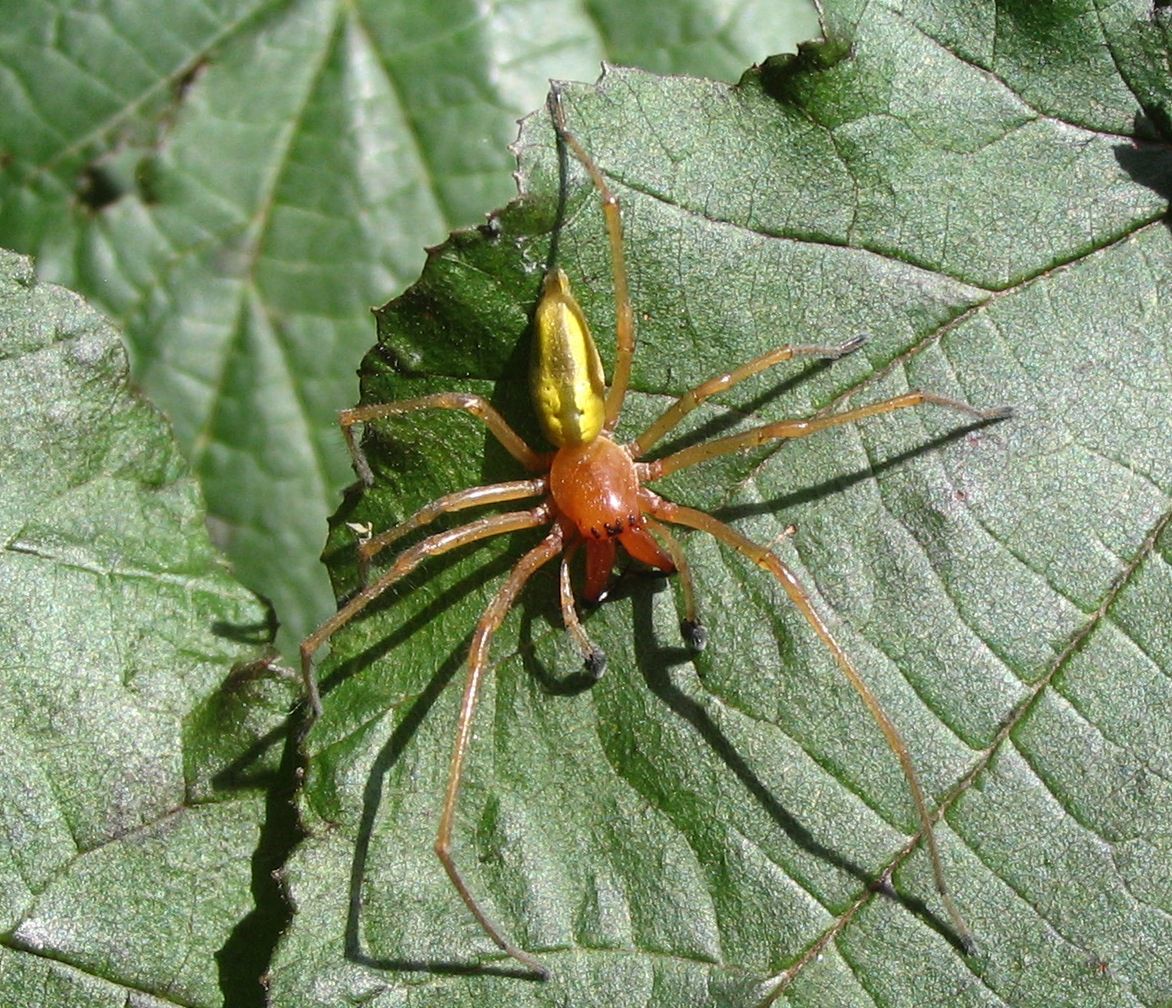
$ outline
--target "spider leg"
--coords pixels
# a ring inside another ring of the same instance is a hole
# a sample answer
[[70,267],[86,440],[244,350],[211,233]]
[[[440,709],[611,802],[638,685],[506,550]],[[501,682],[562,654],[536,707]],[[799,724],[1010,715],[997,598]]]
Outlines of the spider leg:
[[680,626],[681,633],[689,647],[694,651],[704,650],[708,640],[707,630],[698,618],[698,613],[694,583],[686,556],[680,543],[664,525],[649,516],[644,516],[644,522],[653,534],[662,541],[676,568],[676,572],[679,576],[684,605],[685,616]]
[[577,613],[570,575],[570,563],[581,542],[575,541],[565,552],[560,566],[559,593],[564,626],[581,653],[584,665],[591,679],[597,681],[604,674],[607,660],[605,652],[591,641],[583,627]]
[[648,511],[662,520],[707,532],[773,575],[810,626],[832,654],[841,671],[862,700],[900,763],[914,802],[931,861],[936,887],[958,938],[967,950],[975,947],[972,935],[954,903],[947,885],[940,855],[933,831],[933,822],[919,778],[905,741],[877,698],[814,607],[809,593],[794,573],[776,554],[745,537],[731,527],[705,513],[672,503],[646,489],[641,494]]
[[530,471],[539,472],[547,468],[545,460],[514,432],[498,411],[481,396],[469,393],[445,392],[390,403],[368,404],[341,411],[337,418],[352,457],[355,469],[365,485],[370,486],[373,482],[373,474],[362,450],[354,436],[353,425],[424,409],[444,409],[464,411],[482,420],[490,431],[508,452]]
[[449,767],[449,776],[434,849],[451,881],[468,908],[494,943],[506,953],[545,979],[550,975],[548,969],[534,957],[508,941],[501,930],[479,905],[452,858],[451,849],[452,828],[462,779],[464,761],[470,745],[473,720],[479,697],[479,691],[488,663],[491,640],[520,591],[535,571],[559,553],[563,546],[563,533],[556,524],[543,541],[526,553],[516,564],[475,627],[468,657],[466,685],[461,704],[453,752]]
[[930,404],[968,415],[979,421],[1003,419],[1012,415],[1012,407],[998,407],[982,410],[961,401],[917,390],[875,403],[828,416],[796,420],[786,420],[764,425],[744,432],[689,447],[658,460],[642,464],[641,480],[651,481],[712,458],[732,453],[776,439],[804,437],[828,428],[923,404]]
[[860,348],[866,341],[866,335],[860,335],[838,346],[802,345],[777,347],[730,372],[712,377],[684,394],[627,447],[634,459],[642,458],[653,445],[678,425],[684,417],[712,396],[729,389],[743,381],[777,364],[799,356],[838,359]]
[[312,658],[321,645],[397,581],[407,575],[425,559],[482,539],[548,523],[550,516],[549,506],[542,504],[532,510],[506,513],[482,518],[460,527],[435,534],[421,541],[400,554],[390,568],[373,583],[362,588],[345,605],[301,642],[300,648],[301,669],[306,695],[314,716],[320,716],[322,709],[319,691],[313,671]]
[[571,151],[590,177],[601,199],[610,251],[616,311],[616,354],[611,384],[606,397],[604,431],[609,434],[617,424],[629,383],[635,346],[635,330],[625,262],[621,213],[618,197],[613,194],[599,168],[578,140],[566,127],[560,92],[556,86],[551,89],[548,103],[555,130],[560,141]]
[[358,574],[360,587],[367,584],[371,559],[381,551],[406,535],[429,524],[442,515],[473,507],[505,502],[539,495],[547,490],[547,479],[542,477],[529,480],[522,480],[479,486],[457,491],[434,500],[397,525],[371,538],[360,541],[358,545]]

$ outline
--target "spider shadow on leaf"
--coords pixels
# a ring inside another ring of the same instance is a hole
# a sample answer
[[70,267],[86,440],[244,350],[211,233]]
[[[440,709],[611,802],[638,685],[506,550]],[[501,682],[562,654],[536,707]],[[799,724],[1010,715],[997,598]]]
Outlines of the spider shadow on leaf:
[[[933,453],[997,422],[992,420],[980,420],[939,435],[930,440],[906,449],[872,464],[860,467],[851,472],[833,476],[818,483],[808,485],[782,495],[755,502],[736,505],[728,504],[714,509],[714,513],[727,522],[749,517],[767,515],[781,515],[788,511],[873,479],[890,470],[896,470],[910,460]],[[768,462],[780,449],[770,450],[764,461]]]
[[[802,823],[799,816],[789,810],[756,774],[749,762],[713,719],[702,703],[682,690],[673,680],[670,669],[695,660],[695,654],[677,645],[666,647],[656,641],[650,593],[643,592],[633,596],[633,637],[637,667],[649,691],[678,717],[692,726],[711,752],[718,757],[795,846],[861,882],[866,890],[883,894],[895,900],[941,935],[959,950],[964,950],[949,922],[937,914],[921,899],[897,893],[884,876],[878,877],[839,852],[816,839]],[[718,648],[719,640],[709,646]]]
[[[1172,156],[1169,152],[1169,143],[1172,139],[1172,123],[1167,112],[1155,106],[1151,106],[1133,117],[1133,138],[1130,143],[1117,144],[1113,149],[1116,161],[1121,169],[1136,183],[1149,189],[1164,200],[1172,199]],[[1166,211],[1163,216],[1164,225],[1172,231],[1172,212]]]

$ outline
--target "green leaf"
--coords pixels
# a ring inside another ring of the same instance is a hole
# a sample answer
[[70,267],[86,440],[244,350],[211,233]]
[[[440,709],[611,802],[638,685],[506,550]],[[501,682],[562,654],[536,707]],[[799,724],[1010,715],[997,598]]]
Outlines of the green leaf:
[[[277,788],[285,688],[259,683],[224,691],[232,661],[251,655],[271,631],[267,611],[229,575],[207,536],[200,496],[161,416],[126,388],[126,357],[115,331],[72,293],[34,280],[30,261],[4,251],[0,256],[0,539],[0,691],[0,744],[5,770],[0,777],[0,889],[3,893],[0,1005],[219,1005],[223,991],[234,991],[239,1004],[260,1004],[259,972],[287,912],[267,875],[291,844],[290,833],[275,839],[262,788]],[[251,929],[246,943],[234,932]]]
[[[576,652],[561,630],[555,567],[538,574],[496,637],[456,820],[455,856],[487,911],[554,972],[546,985],[521,979],[464,908],[431,851],[448,771],[466,650],[479,613],[535,533],[432,561],[335,635],[322,674],[327,714],[313,731],[305,810],[312,835],[288,869],[299,912],[274,965],[276,1003],[751,1006],[772,995],[788,1005],[1165,1005],[1172,997],[1165,951],[1172,946],[1172,834],[1168,826],[1172,703],[1170,441],[1172,437],[1167,14],[1141,3],[1061,4],[826,4],[831,41],[748,73],[738,86],[611,69],[597,86],[567,92],[567,119],[622,200],[639,347],[621,434],[633,435],[690,386],[783,342],[837,343],[867,331],[866,348],[833,365],[803,364],[763,376],[700,408],[669,444],[684,445],[769,419],[846,409],[916,387],[1016,411],[1013,420],[981,427],[927,406],[703,465],[663,482],[664,494],[715,513],[792,563],[909,743],[934,807],[947,875],[981,949],[966,957],[949,938],[903,775],[878,730],[804,622],[765,574],[700,534],[684,536],[712,640],[698,657],[680,644],[675,584],[627,573],[585,626],[611,658],[605,678],[585,689]],[[572,161],[567,207],[558,215],[558,163],[546,113],[534,114],[521,131],[519,199],[477,232],[461,232],[432,253],[420,282],[380,312],[380,342],[363,364],[365,402],[458,388],[487,394],[524,436],[538,442],[525,388],[529,320],[553,236],[610,366],[614,306],[598,196]],[[328,551],[340,597],[355,589],[353,522],[385,529],[442,492],[518,476],[517,466],[470,417],[437,413],[374,424],[366,439],[377,483],[346,498]],[[871,891],[893,869],[895,895]]]
[[728,5],[709,0],[664,0],[636,16],[624,1],[582,2],[340,0],[171,0],[166,4],[31,1],[4,5],[0,35],[0,243],[37,256],[41,275],[81,291],[107,312],[127,335],[136,377],[170,418],[208,498],[215,533],[243,580],[275,602],[287,651],[332,609],[332,601],[319,558],[327,517],[350,476],[337,433],[335,413],[355,400],[355,365],[370,343],[369,306],[406,286],[418,274],[423,248],[511,197],[509,153],[517,117],[540,102],[551,75],[593,79],[604,56],[664,71],[736,77],[744,66],[814,33],[812,13],[798,0]]

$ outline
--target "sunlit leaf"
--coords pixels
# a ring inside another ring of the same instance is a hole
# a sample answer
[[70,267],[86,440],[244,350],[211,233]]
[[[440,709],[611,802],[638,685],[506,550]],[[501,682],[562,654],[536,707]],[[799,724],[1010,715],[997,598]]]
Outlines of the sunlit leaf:
[[0,534],[0,753],[0,820],[4,942],[0,955],[0,1003],[7,1005],[219,1004],[222,989],[233,989],[241,1004],[261,1004],[260,974],[289,912],[269,875],[297,838],[292,815],[266,814],[266,791],[291,790],[292,771],[276,772],[285,736],[279,727],[289,690],[261,681],[227,688],[232,661],[253,655],[270,631],[268,613],[230,574],[208,540],[200,495],[160,415],[126,387],[126,355],[115,332],[74,294],[34,280],[30,262],[5,251],[0,257]]

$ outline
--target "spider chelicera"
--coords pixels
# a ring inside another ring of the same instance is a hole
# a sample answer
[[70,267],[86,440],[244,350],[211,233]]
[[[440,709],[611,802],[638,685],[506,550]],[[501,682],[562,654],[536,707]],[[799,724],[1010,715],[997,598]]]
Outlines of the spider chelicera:
[[[608,390],[597,349],[565,273],[557,267],[547,270],[534,314],[534,345],[530,374],[531,393],[540,424],[554,451],[535,452],[483,397],[451,391],[390,403],[363,405],[341,412],[339,420],[358,475],[369,486],[374,477],[354,436],[355,425],[426,409],[460,410],[480,419],[510,455],[532,474],[529,478],[459,490],[439,498],[393,528],[359,542],[360,590],[301,644],[301,665],[308,701],[314,716],[322,711],[311,659],[320,646],[368,605],[425,560],[488,537],[545,526],[547,535],[518,560],[475,626],[467,661],[467,676],[435,845],[436,854],[467,907],[499,948],[543,979],[550,973],[539,960],[510,941],[479,904],[452,856],[453,824],[481,685],[488,663],[491,640],[525,584],[539,568],[560,556],[560,601],[564,623],[593,678],[602,676],[606,656],[591,641],[577,615],[569,565],[577,552],[584,552],[585,575],[580,597],[590,604],[602,599],[620,546],[633,558],[660,572],[680,575],[684,612],[681,629],[690,648],[703,649],[707,636],[697,614],[693,582],[683,549],[666,526],[675,525],[706,532],[774,576],[862,699],[900,763],[917,811],[939,892],[959,940],[968,947],[971,935],[949,894],[924,793],[908,749],[899,732],[819,614],[803,584],[775,553],[706,513],[669,501],[648,487],[664,476],[710,459],[779,439],[805,437],[824,429],[927,403],[986,421],[1010,416],[1009,408],[978,409],[959,401],[918,390],[828,416],[777,421],[645,461],[654,445],[708,398],[793,357],[840,358],[864,345],[861,335],[836,346],[783,346],[706,381],[682,395],[639,436],[623,444],[614,438],[628,385],[635,346],[634,322],[628,288],[619,202],[595,162],[567,127],[558,90],[550,94],[549,108],[558,140],[584,168],[601,199],[610,249],[616,312],[615,372]],[[475,507],[541,497],[536,507],[491,515],[427,537],[406,549],[372,582],[367,579],[371,560],[380,551],[443,515]]]

